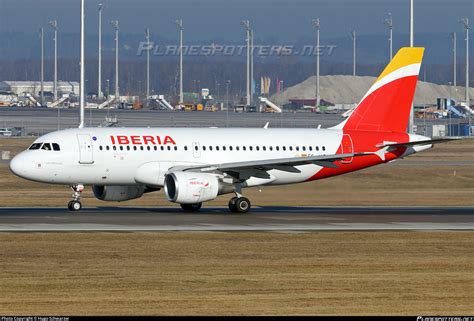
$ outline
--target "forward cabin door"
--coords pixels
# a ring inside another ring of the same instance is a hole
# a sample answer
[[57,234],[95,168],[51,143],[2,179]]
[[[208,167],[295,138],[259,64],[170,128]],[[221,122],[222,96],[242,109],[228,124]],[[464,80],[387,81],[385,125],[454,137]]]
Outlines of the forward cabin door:
[[[353,144],[351,136],[347,134],[344,134],[342,138],[342,153],[345,154],[350,154],[354,152],[353,148]],[[346,158],[342,160],[343,165],[344,164],[348,164],[352,163],[353,159],[353,157],[349,157],[351,158]]]
[[94,162],[93,156],[93,152],[91,136],[88,134],[78,134],[77,136],[79,147],[79,163],[82,164],[93,164]]

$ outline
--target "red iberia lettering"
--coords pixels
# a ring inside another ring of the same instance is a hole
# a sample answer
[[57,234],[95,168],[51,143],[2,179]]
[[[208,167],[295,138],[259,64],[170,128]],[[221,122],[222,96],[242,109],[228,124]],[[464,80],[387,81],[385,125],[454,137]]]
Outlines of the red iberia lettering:
[[164,136],[164,139],[160,136],[153,136],[147,135],[143,136],[135,135],[128,136],[124,135],[119,135],[115,136],[110,136],[111,144],[130,145],[128,144],[137,145],[176,145],[176,143],[171,136]]
[[141,136],[131,136],[131,141],[133,145],[139,145],[141,144],[140,137]]
[[175,141],[169,136],[165,136],[164,143],[162,144],[166,145],[169,144],[176,145]]
[[146,145],[150,144],[155,145],[154,138],[153,136],[143,136],[143,141],[145,145]]
[[117,138],[118,144],[122,144],[120,145],[126,144],[130,144],[129,140],[127,136],[117,136]]

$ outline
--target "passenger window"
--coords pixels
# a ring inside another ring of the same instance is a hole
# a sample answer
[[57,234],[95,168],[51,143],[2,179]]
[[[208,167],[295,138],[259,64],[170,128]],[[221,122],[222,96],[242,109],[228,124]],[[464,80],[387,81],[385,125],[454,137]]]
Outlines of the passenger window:
[[106,150],[109,151],[110,149],[110,147],[108,146],[106,146]]
[[113,150],[116,150],[116,146],[113,146]]
[[312,146],[309,146],[309,151],[312,151],[313,150]]
[[59,144],[55,143],[52,143],[53,150],[56,151],[60,151],[60,147]]
[[316,151],[319,151],[319,146],[316,146]]
[[226,146],[224,146],[222,147],[223,151],[226,151]]
[[127,151],[130,151],[130,146],[127,146]]
[[256,151],[259,151],[260,147],[259,149],[259,146],[256,146]]
[[253,146],[249,146],[249,150],[252,151],[253,151]]
[[213,149],[213,147],[211,146],[209,146],[209,150],[212,151]]
[[99,150],[101,150],[102,152],[103,148],[102,146],[101,146],[99,146]]
[[121,146],[119,147],[121,151],[123,150],[123,146]]
[[167,146],[167,150],[170,151],[171,150],[171,146]]
[[322,150],[325,151],[326,149],[325,145],[324,147],[323,145]]
[[246,146],[241,147],[243,148],[243,151],[246,151]]
[[216,146],[216,151],[219,151],[219,146]]
[[236,150],[239,151],[239,146],[236,146]]
[[198,146],[197,145],[194,147],[195,151],[198,151]]
[[306,147],[304,145],[302,148],[303,151],[306,151]]
[[178,147],[176,146],[174,146],[174,150],[177,151],[178,149]]
[[203,151],[206,151],[206,146],[203,146],[202,150],[203,148]]
[[186,146],[184,146],[184,150],[187,151],[188,149],[188,147]]
[[263,151],[266,151],[266,146],[264,146],[262,147]]
[[279,146],[276,146],[276,151],[279,151]]
[[273,151],[273,147],[271,145],[269,148],[270,151]]
[[231,146],[229,146],[229,150],[232,151],[233,149],[233,147]]
[[297,146],[296,149],[296,151],[299,151],[299,146]]
[[34,143],[34,145],[33,143],[29,149],[30,150],[37,150],[41,148],[42,143]]
[[154,146],[154,151],[157,151],[158,147],[156,146]]
[[293,151],[293,147],[291,145],[289,148],[290,151]]
[[147,146],[147,150],[150,151],[151,149],[151,147],[149,146]]
[[163,151],[164,151],[164,146],[160,146],[160,150]]
[[41,149],[44,150],[50,151],[51,149],[51,145],[48,143],[44,143]]

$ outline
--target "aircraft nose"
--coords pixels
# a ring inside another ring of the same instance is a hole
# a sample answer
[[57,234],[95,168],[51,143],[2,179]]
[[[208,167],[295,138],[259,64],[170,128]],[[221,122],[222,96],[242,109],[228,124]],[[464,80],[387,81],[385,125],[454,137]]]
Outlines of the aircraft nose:
[[27,168],[23,153],[21,153],[17,155],[10,161],[10,169],[14,174],[18,176],[23,177],[27,176]]

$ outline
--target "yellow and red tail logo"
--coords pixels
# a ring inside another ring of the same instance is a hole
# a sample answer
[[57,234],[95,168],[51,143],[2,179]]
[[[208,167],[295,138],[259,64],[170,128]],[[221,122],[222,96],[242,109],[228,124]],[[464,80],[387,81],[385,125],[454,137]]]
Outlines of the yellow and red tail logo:
[[424,51],[424,48],[401,48],[396,55],[377,79],[370,89],[350,116],[341,126],[345,130],[375,131],[386,132],[406,132],[408,122],[417,82]]

